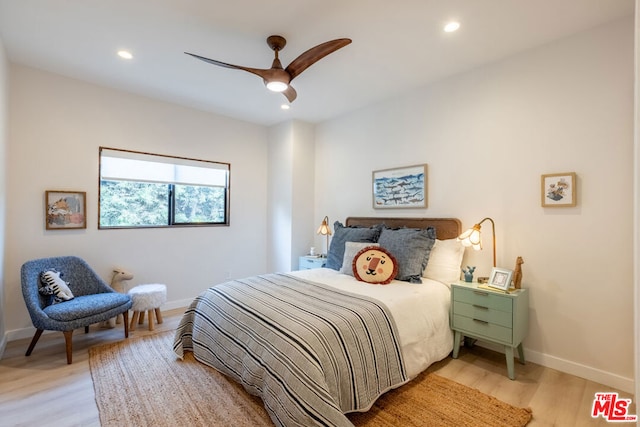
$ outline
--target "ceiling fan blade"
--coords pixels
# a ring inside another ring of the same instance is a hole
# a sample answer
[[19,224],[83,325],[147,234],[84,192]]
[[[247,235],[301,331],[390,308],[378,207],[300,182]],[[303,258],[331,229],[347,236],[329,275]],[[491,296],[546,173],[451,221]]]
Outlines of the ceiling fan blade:
[[298,75],[319,60],[352,42],[352,40],[347,38],[338,39],[329,41],[316,46],[304,52],[291,62],[285,69],[289,74],[292,80]]
[[282,92],[284,95],[288,100],[291,104],[297,97],[297,93],[295,89],[290,85]]
[[247,67],[230,64],[208,58],[187,52],[183,52],[186,54],[203,61],[208,63],[227,68],[243,70],[256,75],[264,79],[268,77],[272,73],[272,69],[258,69]]

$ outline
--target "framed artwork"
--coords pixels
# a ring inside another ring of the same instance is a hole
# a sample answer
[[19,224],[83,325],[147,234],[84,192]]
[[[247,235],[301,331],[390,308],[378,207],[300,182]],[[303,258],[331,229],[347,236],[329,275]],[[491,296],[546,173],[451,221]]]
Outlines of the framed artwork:
[[47,230],[66,229],[86,229],[86,192],[70,191],[45,191],[45,224]]
[[373,189],[373,207],[377,209],[394,208],[427,208],[427,164],[375,171],[372,173]]
[[541,176],[541,203],[542,207],[572,207],[576,206],[576,173],[572,172],[568,173],[546,174]]
[[497,289],[504,291],[508,290],[511,284],[513,274],[513,270],[493,267],[489,280],[487,284],[489,287]]

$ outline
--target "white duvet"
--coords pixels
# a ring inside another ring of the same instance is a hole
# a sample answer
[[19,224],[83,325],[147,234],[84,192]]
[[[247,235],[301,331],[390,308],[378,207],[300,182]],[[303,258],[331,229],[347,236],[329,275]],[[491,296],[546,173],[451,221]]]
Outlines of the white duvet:
[[410,378],[414,378],[431,364],[444,358],[450,353],[453,347],[453,335],[449,325],[450,293],[448,286],[440,282],[424,278],[422,284],[413,284],[401,281],[394,281],[386,285],[375,285],[358,281],[353,277],[331,269],[322,268],[308,270],[294,271],[289,274],[305,279],[329,285],[342,290],[375,298],[385,304],[393,315],[398,332],[407,373]]

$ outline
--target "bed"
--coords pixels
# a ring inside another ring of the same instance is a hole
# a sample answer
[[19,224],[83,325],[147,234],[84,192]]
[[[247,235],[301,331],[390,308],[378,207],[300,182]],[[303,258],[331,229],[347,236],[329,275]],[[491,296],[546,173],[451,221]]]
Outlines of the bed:
[[[336,222],[326,268],[263,275],[227,282],[211,287],[196,298],[185,313],[176,331],[173,350],[180,359],[186,351],[193,352],[195,359],[238,381],[249,393],[260,396],[274,424],[280,426],[351,426],[346,413],[368,410],[380,395],[409,381],[433,363],[446,357],[452,350],[453,339],[449,324],[450,291],[448,284],[459,277],[463,250],[454,238],[460,234],[460,222],[454,218],[371,218],[349,217],[344,225]],[[394,280],[387,285],[376,285],[356,280],[349,271],[353,250],[376,242],[385,247],[395,247],[401,268],[418,259],[424,264],[418,266],[420,277],[409,274],[402,280]],[[420,239],[407,240],[408,233]],[[413,248],[414,240],[423,242]]]

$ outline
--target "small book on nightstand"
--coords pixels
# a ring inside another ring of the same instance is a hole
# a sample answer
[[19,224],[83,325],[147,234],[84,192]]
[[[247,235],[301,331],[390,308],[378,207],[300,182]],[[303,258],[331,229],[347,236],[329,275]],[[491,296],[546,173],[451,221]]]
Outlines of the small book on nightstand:
[[507,290],[498,289],[485,284],[479,284],[478,283],[477,288],[487,290],[493,291],[499,293],[508,294],[516,290],[515,288],[510,288]]

